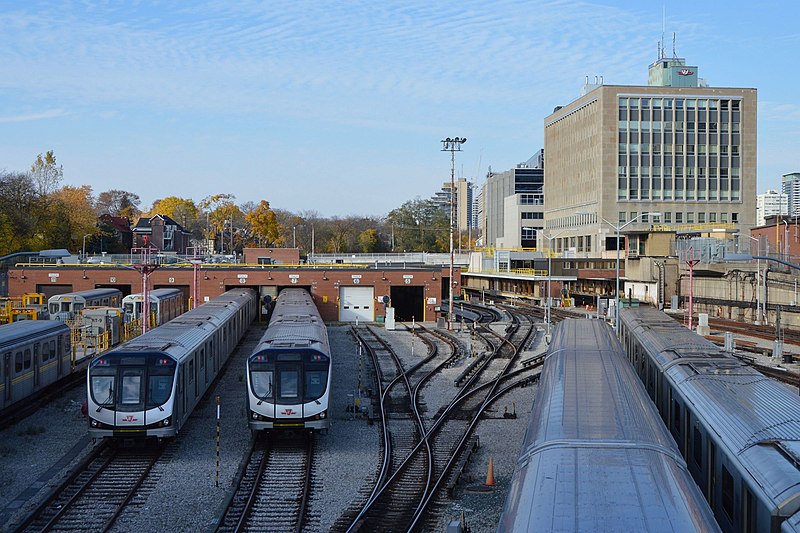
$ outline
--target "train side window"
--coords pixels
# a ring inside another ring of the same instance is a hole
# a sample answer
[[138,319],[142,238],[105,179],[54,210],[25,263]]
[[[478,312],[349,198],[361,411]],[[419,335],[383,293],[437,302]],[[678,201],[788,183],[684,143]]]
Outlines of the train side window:
[[21,351],[17,351],[15,355],[15,373],[19,373],[22,372],[23,368],[23,355]]
[[723,463],[722,468],[722,507],[726,515],[733,521],[734,507],[734,481],[732,476]]
[[201,348],[199,355],[199,368],[202,369],[205,367],[205,348]]
[[25,370],[27,370],[31,368],[31,364],[32,360],[31,355],[31,351],[29,348],[24,350],[24,358],[23,365]]
[[743,520],[744,530],[745,533],[752,533],[756,531],[756,514],[753,495],[747,487],[744,487],[745,503]]
[[677,400],[673,400],[673,426],[676,432],[680,432],[681,412],[681,405]]
[[41,358],[43,362],[48,360],[51,356],[52,352],[51,351],[51,346],[49,342],[46,341],[42,343],[42,356]]
[[695,462],[697,466],[702,467],[702,436],[700,431],[698,427],[694,427],[693,436],[693,457]]
[[190,360],[188,364],[188,375],[189,383],[192,383],[194,380],[194,361]]
[[55,340],[51,340],[50,342],[49,340],[49,349],[52,356],[54,357],[59,355],[56,350],[56,344]]
[[40,355],[40,345],[36,342],[33,346],[33,353],[34,361],[38,360],[42,361],[46,360],[44,359],[39,357]]

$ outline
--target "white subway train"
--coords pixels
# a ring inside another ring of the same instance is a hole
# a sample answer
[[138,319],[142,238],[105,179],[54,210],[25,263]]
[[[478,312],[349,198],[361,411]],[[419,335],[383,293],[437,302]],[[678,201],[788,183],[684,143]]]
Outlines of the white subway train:
[[[185,312],[185,305],[183,293],[180,289],[161,288],[163,289],[155,289],[148,292],[148,298],[150,302],[149,309],[144,311],[155,317],[156,325],[163,324]],[[137,293],[126,296],[122,299],[122,307],[126,321],[137,320],[141,317],[144,305],[144,293]]]
[[121,307],[122,297],[122,291],[112,288],[100,288],[82,291],[72,292],[56,295],[49,298],[48,303],[49,314],[51,320],[58,320],[62,321],[74,319],[79,315],[81,310],[87,307]]
[[258,300],[256,293],[249,289],[234,289],[96,358],[89,366],[87,376],[89,432],[94,438],[127,437],[146,437],[169,438],[177,434],[215,378],[257,314]]
[[288,288],[281,291],[276,301],[267,330],[247,362],[247,379],[249,423],[251,430],[308,429],[325,432],[329,429],[328,409],[331,385],[331,352],[326,327],[309,293],[303,289]]
[[0,326],[0,410],[7,408],[23,400],[65,377],[71,373],[70,329],[62,322],[43,320],[25,320]]

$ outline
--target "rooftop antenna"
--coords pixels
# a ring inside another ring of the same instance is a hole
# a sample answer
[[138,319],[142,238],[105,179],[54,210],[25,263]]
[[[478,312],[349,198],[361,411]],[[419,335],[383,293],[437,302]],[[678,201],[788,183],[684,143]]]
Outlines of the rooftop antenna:
[[665,45],[664,47],[665,41],[665,35],[666,13],[665,3],[662,7],[662,34],[660,44],[659,59],[663,59],[665,57],[664,53]]
[[676,34],[677,33],[673,32],[673,58],[677,58],[678,57],[676,51]]

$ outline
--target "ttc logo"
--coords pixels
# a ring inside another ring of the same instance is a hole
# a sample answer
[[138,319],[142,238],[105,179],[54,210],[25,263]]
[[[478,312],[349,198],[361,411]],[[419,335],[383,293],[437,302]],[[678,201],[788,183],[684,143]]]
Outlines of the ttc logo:
[[282,415],[290,416],[298,414],[297,412],[290,408],[288,408],[281,412]]
[[133,415],[127,415],[122,418],[122,422],[130,423],[138,421],[138,419]]

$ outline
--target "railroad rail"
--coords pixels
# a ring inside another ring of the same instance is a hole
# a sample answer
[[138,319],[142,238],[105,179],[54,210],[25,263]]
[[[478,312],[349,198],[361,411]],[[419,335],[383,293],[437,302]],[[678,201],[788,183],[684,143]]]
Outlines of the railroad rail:
[[[475,442],[473,434],[485,410],[506,391],[526,384],[536,379],[540,370],[535,363],[518,369],[518,346],[524,345],[534,328],[531,323],[522,326],[516,316],[512,315],[515,324],[510,325],[505,336],[479,330],[487,343],[493,346],[492,357],[487,357],[464,382],[461,388],[454,388],[453,398],[429,419],[424,421],[415,445],[409,450],[405,450],[405,458],[394,464],[390,476],[382,469],[372,494],[359,514],[346,525],[344,515],[334,526],[335,530],[357,531],[390,530],[409,530],[431,525],[438,519],[435,509],[442,508],[434,503],[452,488],[459,473],[456,469]],[[432,359],[436,350],[430,347],[428,359],[407,370],[400,370],[412,384],[412,403],[419,402],[419,390],[423,383],[455,358],[460,357],[458,347],[454,355]],[[429,347],[441,342],[457,347],[460,343],[448,333],[420,328],[420,338],[428,338]],[[387,499],[393,501],[397,507],[389,511],[379,503]],[[419,461],[422,456],[428,472],[423,476],[419,473]],[[408,482],[416,477],[416,486]],[[380,517],[375,517],[374,512],[379,512]]]
[[143,483],[165,449],[163,444],[153,446],[132,448],[117,447],[107,442],[101,442],[80,464],[51,495],[42,502],[14,531],[19,532],[37,532],[55,530],[67,532],[92,530],[102,532],[109,531],[135,494],[145,489]]
[[294,531],[299,533],[307,524],[307,505],[312,486],[312,468],[315,442],[313,432],[303,431],[299,440],[295,434],[281,435],[272,434],[267,438],[253,438],[244,467],[239,473],[236,480],[237,488],[217,528],[217,532],[268,531]]

